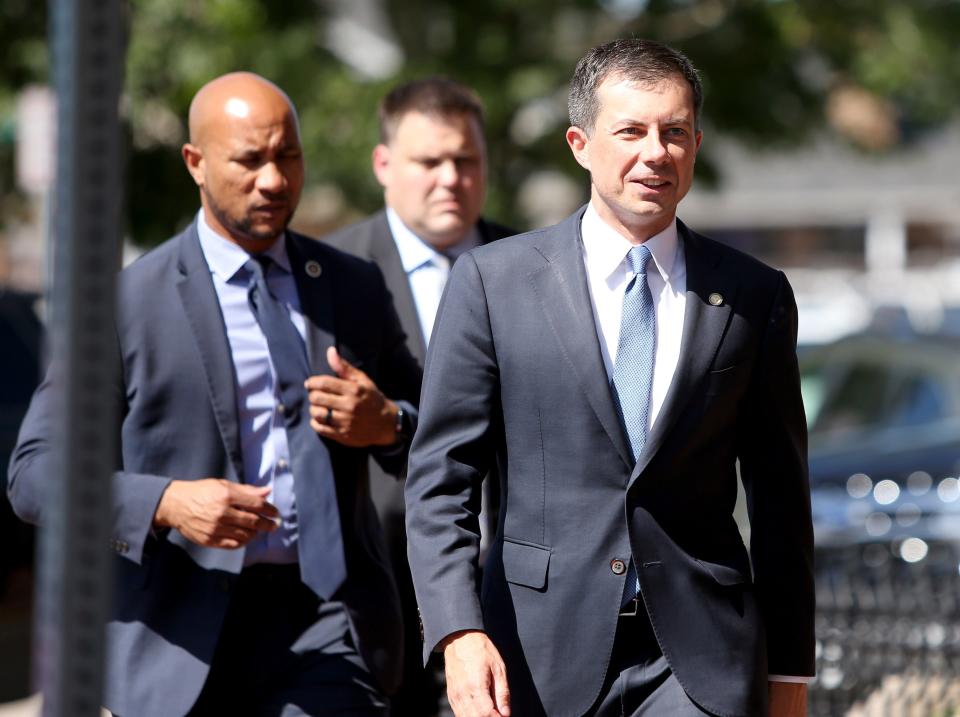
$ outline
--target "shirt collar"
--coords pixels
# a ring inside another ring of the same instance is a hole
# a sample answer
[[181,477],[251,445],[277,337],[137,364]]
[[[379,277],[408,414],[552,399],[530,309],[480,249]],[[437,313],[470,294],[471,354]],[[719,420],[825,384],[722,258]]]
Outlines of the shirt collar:
[[420,238],[408,227],[404,223],[392,208],[387,207],[386,212],[388,224],[398,250],[404,271],[409,274],[426,264],[437,261],[441,263],[448,263],[466,251],[480,244],[479,232],[474,225],[463,240],[443,253],[439,252]]
[[[237,244],[218,233],[206,221],[202,207],[197,216],[197,231],[202,250],[211,272],[216,275],[224,281],[229,281],[238,273],[251,256]],[[271,245],[265,254],[288,273],[292,270],[286,248],[285,235]]]
[[[591,202],[588,206],[581,221],[581,229],[586,258],[591,271],[608,280],[624,261],[628,252],[635,245],[602,220]],[[649,249],[658,271],[667,284],[675,265],[679,243],[676,219],[674,219],[667,228],[646,240],[645,245]]]

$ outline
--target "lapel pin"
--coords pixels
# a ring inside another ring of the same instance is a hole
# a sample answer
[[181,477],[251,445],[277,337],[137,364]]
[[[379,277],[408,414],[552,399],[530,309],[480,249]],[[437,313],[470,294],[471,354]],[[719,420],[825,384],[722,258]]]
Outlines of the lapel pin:
[[723,302],[723,296],[720,294],[715,292],[708,295],[708,302],[713,306],[720,306]]
[[310,260],[305,263],[305,271],[308,276],[312,278],[317,278],[321,275],[322,271],[322,267],[316,260]]

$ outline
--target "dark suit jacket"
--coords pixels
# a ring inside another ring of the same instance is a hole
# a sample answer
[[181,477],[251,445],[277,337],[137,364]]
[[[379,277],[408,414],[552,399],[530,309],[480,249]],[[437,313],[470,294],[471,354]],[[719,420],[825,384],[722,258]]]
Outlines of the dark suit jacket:
[[[381,270],[398,312],[409,350],[423,365],[427,350],[414,297],[388,222],[385,208],[359,222],[339,230],[323,239],[334,247],[375,263]],[[402,525],[404,510],[403,485],[387,479],[377,465],[371,463],[372,490],[374,502],[385,524],[388,542],[398,544],[400,556],[405,554]],[[476,225],[483,245],[517,232],[481,218]]]
[[[795,352],[796,306],[784,274],[680,226],[687,270],[687,295],[681,354],[669,393],[636,466],[613,402],[599,346],[582,256],[581,210],[557,226],[507,239],[468,253],[454,267],[439,314],[426,365],[419,427],[411,452],[406,488],[409,555],[423,621],[427,654],[446,635],[462,629],[486,629],[506,660],[515,714],[560,716],[585,714],[599,694],[610,659],[626,575],[612,569],[612,560],[634,558],[645,604],[661,648],[681,685],[696,702],[721,715],[764,715],[768,674],[813,675],[812,535],[806,465],[806,434]],[[480,595],[476,593],[477,555],[476,485],[494,459],[500,466],[502,500],[498,532],[485,567]],[[748,497],[752,534],[749,558],[732,515],[736,495],[738,458]]]
[[[324,241],[339,249],[374,262],[382,271],[387,287],[391,293],[404,331],[407,336],[409,349],[422,364],[426,356],[426,346],[413,295],[389,226],[385,209],[363,220],[324,237]],[[517,232],[480,218],[477,225],[482,244],[486,244]]]
[[[113,547],[118,555],[114,568],[116,588],[111,618],[107,626],[108,660],[104,703],[114,713],[143,716],[184,714],[196,699],[206,678],[233,585],[242,567],[244,551],[203,548],[188,541],[176,529],[155,534],[150,529],[157,502],[170,480],[222,477],[236,482],[242,474],[234,371],[221,311],[194,224],[120,273],[118,291],[118,336],[119,368],[113,396],[121,422],[117,472],[113,475]],[[307,326],[308,351],[313,373],[332,373],[325,359],[326,348],[334,344],[346,359],[369,374],[387,396],[417,403],[421,372],[409,351],[379,271],[372,265],[288,231],[287,246]],[[386,691],[391,691],[399,678],[401,636],[395,586],[384,557],[380,531],[369,496],[367,469],[369,451],[327,442],[334,468],[348,571],[347,582],[333,599],[343,602],[361,654]],[[57,410],[57,391],[48,378],[34,396],[11,464],[9,496],[18,515],[31,522],[43,523],[48,503],[50,415]],[[406,458],[404,449],[377,452],[385,469],[399,473]],[[309,259],[320,263],[321,275],[308,278],[304,268]]]

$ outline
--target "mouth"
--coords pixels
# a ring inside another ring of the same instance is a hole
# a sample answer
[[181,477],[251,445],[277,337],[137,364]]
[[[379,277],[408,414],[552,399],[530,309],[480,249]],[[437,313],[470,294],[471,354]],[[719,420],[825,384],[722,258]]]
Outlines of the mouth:
[[634,184],[639,184],[646,189],[654,191],[658,191],[663,189],[671,184],[670,181],[662,178],[654,177],[645,177],[643,178],[631,180]]
[[438,211],[447,212],[453,211],[454,212],[458,212],[462,210],[462,205],[460,201],[452,197],[451,199],[439,200],[432,203],[433,208]]
[[288,211],[288,204],[284,202],[272,202],[254,206],[251,211],[255,213],[258,213],[274,215]]

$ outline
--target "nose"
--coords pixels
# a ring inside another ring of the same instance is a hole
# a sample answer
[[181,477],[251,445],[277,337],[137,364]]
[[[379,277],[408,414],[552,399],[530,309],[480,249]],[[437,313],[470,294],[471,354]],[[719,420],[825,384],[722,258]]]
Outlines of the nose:
[[443,186],[450,187],[454,186],[459,182],[460,172],[456,161],[451,158],[440,163],[438,167],[438,183]]
[[640,148],[640,160],[649,164],[657,164],[661,163],[666,159],[668,152],[663,138],[659,132],[650,130],[642,140]]
[[269,161],[263,164],[258,173],[256,184],[258,189],[262,192],[270,194],[279,192],[283,190],[286,184],[286,177],[275,162]]

